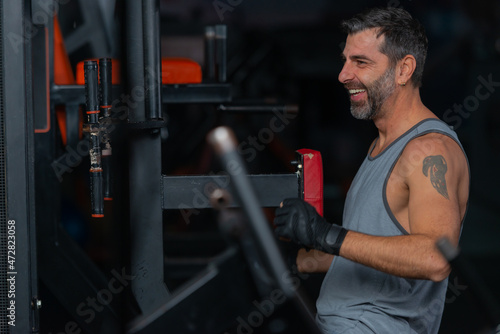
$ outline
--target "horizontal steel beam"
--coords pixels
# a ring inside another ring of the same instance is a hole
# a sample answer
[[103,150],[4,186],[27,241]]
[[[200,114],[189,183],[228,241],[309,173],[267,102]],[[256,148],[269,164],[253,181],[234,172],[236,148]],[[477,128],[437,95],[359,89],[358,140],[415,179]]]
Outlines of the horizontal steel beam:
[[[229,176],[225,175],[212,175],[170,176],[162,175],[162,209],[169,209],[211,208],[210,196],[213,191],[218,188],[227,189],[231,194],[231,186]],[[256,193],[262,207],[277,207],[283,199],[291,197],[299,197],[299,179],[297,174],[264,174],[262,175],[250,175],[250,180]],[[234,198],[229,206],[234,207],[240,206]]]
[[[225,103],[231,101],[231,84],[227,83],[202,83],[200,84],[170,84],[161,86],[161,99],[162,103],[170,104],[187,103]],[[84,85],[55,85],[51,87],[51,101],[54,105],[72,103],[84,104],[85,100]],[[122,88],[118,85],[113,85],[112,88],[113,103],[126,103],[132,97],[122,94]]]

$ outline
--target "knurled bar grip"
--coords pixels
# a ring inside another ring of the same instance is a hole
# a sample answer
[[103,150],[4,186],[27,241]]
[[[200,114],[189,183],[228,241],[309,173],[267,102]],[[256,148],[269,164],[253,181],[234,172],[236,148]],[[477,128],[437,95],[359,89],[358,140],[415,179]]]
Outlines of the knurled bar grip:
[[99,131],[99,115],[98,90],[98,67],[96,61],[86,60],[84,64],[85,90],[86,98],[86,110],[90,132],[89,140],[90,142],[89,150],[90,162],[90,183],[91,205],[91,211],[92,217],[103,218],[103,205],[102,177],[101,154]]
[[101,123],[101,135],[102,133],[101,139],[103,148],[102,153],[103,183],[103,198],[108,201],[112,200],[112,191],[111,162],[112,150],[108,128],[110,124],[110,120],[112,103],[111,99],[112,83],[112,63],[110,58],[99,58],[99,78],[100,108],[102,116]]

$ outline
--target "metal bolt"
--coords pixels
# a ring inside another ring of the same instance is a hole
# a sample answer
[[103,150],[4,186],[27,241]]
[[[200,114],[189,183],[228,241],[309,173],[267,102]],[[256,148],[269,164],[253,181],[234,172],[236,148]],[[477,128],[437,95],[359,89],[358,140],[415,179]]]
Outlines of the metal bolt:
[[33,298],[32,302],[31,303],[32,308],[41,309],[42,305],[42,301],[36,298]]

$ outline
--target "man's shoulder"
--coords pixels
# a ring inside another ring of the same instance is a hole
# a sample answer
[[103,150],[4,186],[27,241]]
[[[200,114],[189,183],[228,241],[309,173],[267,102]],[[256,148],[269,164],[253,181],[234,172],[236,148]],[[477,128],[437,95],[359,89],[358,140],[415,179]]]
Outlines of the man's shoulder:
[[458,154],[463,155],[463,151],[459,144],[455,139],[448,135],[440,133],[435,132],[431,132],[424,135],[415,138],[409,141],[404,150],[402,154],[408,156],[415,158],[416,155],[449,154],[454,155]]
[[[453,171],[458,176],[466,176],[468,168],[467,160],[463,151],[457,141],[449,136],[439,133],[429,133],[415,138],[408,143],[403,151],[399,160],[399,166],[405,170],[420,170],[425,167],[434,162],[438,162],[446,166],[450,173]],[[408,176],[415,175],[414,173],[408,173]]]

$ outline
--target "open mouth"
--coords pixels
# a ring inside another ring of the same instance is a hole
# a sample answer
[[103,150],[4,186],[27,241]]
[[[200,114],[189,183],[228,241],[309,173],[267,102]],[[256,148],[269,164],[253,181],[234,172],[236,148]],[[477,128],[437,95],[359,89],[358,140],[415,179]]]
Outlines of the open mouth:
[[360,99],[366,94],[366,90],[364,89],[349,89],[348,91],[350,95],[351,99],[352,100],[356,101]]

